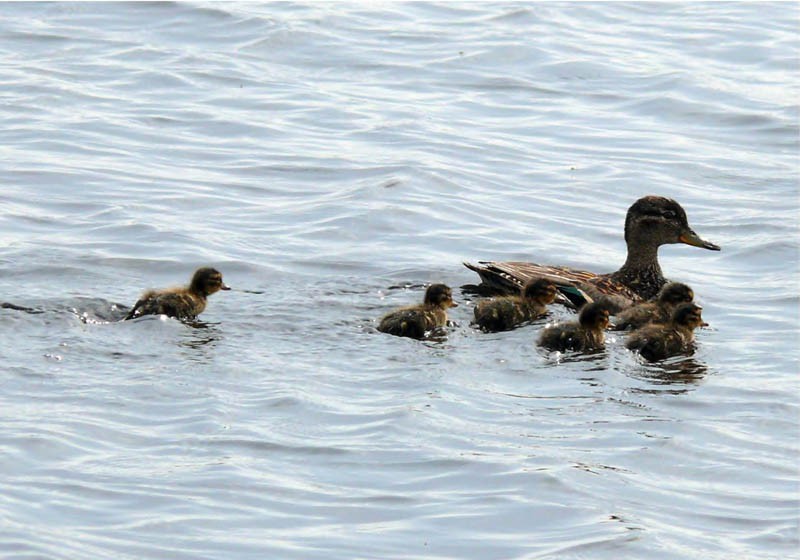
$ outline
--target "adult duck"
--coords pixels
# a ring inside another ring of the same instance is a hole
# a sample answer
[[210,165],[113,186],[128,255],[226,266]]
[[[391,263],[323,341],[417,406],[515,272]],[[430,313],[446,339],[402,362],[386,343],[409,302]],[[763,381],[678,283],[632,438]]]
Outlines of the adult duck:
[[720,247],[701,238],[690,227],[684,209],[673,199],[651,195],[639,199],[628,210],[625,222],[624,236],[627,246],[627,259],[623,266],[614,273],[601,274],[559,266],[553,266],[524,262],[481,262],[477,265],[464,263],[469,268],[479,274],[485,287],[503,293],[515,293],[530,279],[540,277],[549,279],[579,307],[590,301],[601,301],[611,313],[616,313],[635,303],[652,299],[668,281],[663,275],[657,256],[660,245],[682,243],[719,252]]

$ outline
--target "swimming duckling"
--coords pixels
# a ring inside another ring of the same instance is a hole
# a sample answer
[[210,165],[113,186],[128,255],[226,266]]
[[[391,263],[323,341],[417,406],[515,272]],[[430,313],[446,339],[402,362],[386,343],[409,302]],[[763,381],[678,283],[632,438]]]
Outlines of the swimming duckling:
[[626,347],[632,350],[636,350],[646,359],[650,361],[657,361],[689,350],[694,340],[694,329],[701,326],[709,326],[702,318],[701,312],[702,308],[698,305],[693,303],[685,303],[678,306],[673,313],[669,322],[665,324],[650,324],[632,333],[626,343]]
[[479,302],[474,309],[475,323],[485,331],[494,332],[510,330],[522,323],[539,317],[546,313],[546,305],[554,303],[556,295],[556,287],[552,282],[546,279],[541,278],[529,281],[524,287],[520,295],[497,297]]
[[654,301],[638,304],[619,313],[616,318],[614,330],[624,330],[628,328],[637,329],[649,323],[667,323],[675,309],[679,304],[693,301],[694,294],[692,289],[684,283],[672,282],[663,286]]
[[208,296],[220,290],[231,290],[223,281],[221,273],[212,267],[202,267],[195,272],[188,287],[175,288],[160,290],[150,290],[144,293],[123,320],[128,320],[145,315],[162,314],[182,320],[191,320],[204,311]]
[[605,340],[604,331],[609,326],[609,310],[601,303],[592,303],[582,306],[578,321],[557,324],[544,329],[537,344],[551,350],[563,351],[572,350],[592,350],[602,348]]
[[452,299],[452,289],[445,284],[433,284],[427,288],[422,304],[401,308],[389,313],[382,318],[378,327],[379,331],[397,336],[402,336],[420,339],[424,337],[425,333],[435,328],[445,326],[447,322],[446,308],[458,306]]

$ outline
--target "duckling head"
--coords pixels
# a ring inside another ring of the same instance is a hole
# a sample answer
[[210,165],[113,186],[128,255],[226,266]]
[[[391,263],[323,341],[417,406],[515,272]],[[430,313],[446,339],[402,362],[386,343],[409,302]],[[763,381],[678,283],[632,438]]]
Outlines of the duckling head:
[[451,288],[444,284],[433,284],[427,288],[424,299],[424,304],[428,306],[437,307],[444,309],[451,307],[457,307],[457,304],[453,301]]
[[609,310],[601,303],[594,302],[583,306],[579,315],[579,323],[583,328],[591,330],[605,330],[609,324]]
[[208,296],[220,290],[230,290],[230,287],[223,282],[222,275],[218,270],[210,267],[201,267],[194,274],[189,287],[190,291],[207,297]]
[[676,308],[672,316],[672,321],[677,325],[688,328],[693,330],[698,327],[704,326],[708,326],[708,323],[703,320],[701,312],[702,307],[694,303],[684,303]]
[[543,278],[539,278],[528,282],[523,288],[522,295],[524,299],[536,301],[546,305],[551,304],[555,301],[557,291],[555,285],[550,281]]
[[657,247],[664,244],[671,244],[682,243],[715,251],[719,251],[720,247],[699,237],[690,227],[684,209],[674,200],[663,197],[650,195],[639,199],[629,208],[626,218],[625,227],[625,240],[628,245],[637,244],[643,244]]
[[683,303],[692,302],[694,297],[693,290],[685,284],[677,282],[671,282],[662,287],[657,297],[659,303],[674,306]]

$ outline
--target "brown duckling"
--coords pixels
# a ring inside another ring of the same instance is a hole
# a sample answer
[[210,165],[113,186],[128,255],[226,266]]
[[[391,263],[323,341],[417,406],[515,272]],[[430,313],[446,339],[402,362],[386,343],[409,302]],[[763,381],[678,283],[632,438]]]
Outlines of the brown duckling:
[[672,282],[663,286],[654,301],[639,304],[622,311],[616,317],[614,324],[614,330],[637,329],[649,323],[665,323],[669,321],[675,309],[679,304],[692,302],[694,297],[693,290],[685,284],[677,282]]
[[487,332],[494,332],[510,330],[524,322],[540,317],[546,313],[546,305],[553,303],[556,297],[556,287],[552,282],[543,278],[532,280],[525,284],[520,295],[496,297],[479,302],[474,309],[475,323]]
[[553,350],[561,351],[574,350],[593,350],[602,348],[605,341],[604,331],[609,326],[609,310],[601,303],[590,303],[582,307],[577,322],[560,323],[546,328],[542,333],[537,344],[541,346]]
[[447,308],[458,306],[452,299],[452,289],[444,284],[433,284],[427,288],[422,304],[400,308],[389,313],[382,318],[378,327],[379,331],[397,336],[404,336],[419,339],[423,338],[426,332],[436,328],[445,326],[447,322]]
[[157,290],[149,290],[142,295],[124,319],[127,320],[146,315],[162,314],[182,320],[191,320],[204,311],[208,296],[220,290],[231,290],[223,281],[221,273],[212,267],[202,267],[195,272],[189,285],[185,287]]
[[658,361],[674,355],[686,352],[694,341],[694,331],[697,327],[709,325],[703,319],[701,313],[702,308],[698,305],[693,303],[685,303],[678,306],[673,313],[669,322],[665,324],[658,324],[654,323],[632,332],[625,346],[632,350],[637,350],[646,359],[650,361]]

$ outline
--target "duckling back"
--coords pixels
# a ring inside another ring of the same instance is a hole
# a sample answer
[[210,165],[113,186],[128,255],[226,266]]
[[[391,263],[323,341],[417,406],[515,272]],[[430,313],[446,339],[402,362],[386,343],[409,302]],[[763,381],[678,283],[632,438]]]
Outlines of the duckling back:
[[510,330],[514,328],[530,318],[530,314],[526,306],[515,296],[507,296],[494,298],[482,301],[477,304],[474,310],[475,323],[483,330],[489,332],[496,332]]
[[152,315],[163,314],[177,319],[186,320],[193,319],[205,310],[206,304],[206,299],[183,289],[163,291],[151,291],[144,294],[131,310],[125,318],[126,320],[146,315]]
[[668,312],[655,302],[646,302],[626,309],[617,314],[614,326],[614,330],[638,329],[645,325],[653,322],[660,323],[666,322],[669,318]]
[[658,361],[679,353],[683,351],[685,346],[685,340],[675,328],[669,325],[657,324],[650,324],[632,333],[626,343],[626,348],[637,351],[648,361]]
[[420,339],[424,337],[425,333],[435,328],[445,326],[447,322],[446,308],[458,306],[452,299],[452,289],[444,284],[433,284],[428,287],[422,304],[398,309],[384,316],[379,323],[378,330],[389,334]]
[[604,330],[608,325],[609,310],[603,304],[595,302],[584,306],[581,310],[578,321],[558,324],[547,328],[542,332],[538,344],[549,349],[561,351],[574,350],[578,351],[599,349],[603,347],[605,340]]
[[658,361],[690,350],[695,337],[693,332],[696,327],[706,325],[702,319],[700,306],[692,303],[685,303],[676,308],[667,324],[659,324],[653,323],[632,332],[626,343],[627,348],[638,352],[646,359],[650,361]]
[[394,335],[419,339],[424,338],[426,332],[446,324],[446,316],[445,311],[429,309],[425,309],[421,306],[415,306],[394,311],[384,316],[379,323],[378,330],[385,333]]
[[546,328],[542,331],[538,341],[538,345],[554,351],[584,350],[587,341],[584,335],[583,330],[577,322],[570,322],[557,324]]

